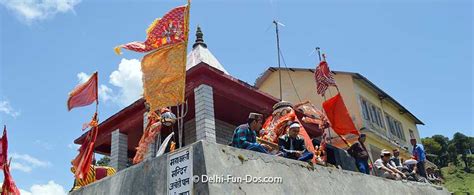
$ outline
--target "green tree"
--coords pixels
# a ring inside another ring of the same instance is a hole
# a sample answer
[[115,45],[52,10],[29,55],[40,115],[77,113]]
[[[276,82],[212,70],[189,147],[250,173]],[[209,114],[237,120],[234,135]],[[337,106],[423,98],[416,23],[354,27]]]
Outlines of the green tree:
[[436,141],[432,138],[429,137],[425,138],[424,138],[421,140],[425,150],[425,152],[427,155],[428,160],[436,164],[436,165],[441,167],[440,163],[439,155],[441,152],[442,146]]
[[99,166],[109,166],[110,160],[111,159],[107,156],[103,156],[96,164]]
[[448,157],[448,150],[449,138],[442,135],[436,135],[432,136],[432,139],[437,142],[441,145],[441,150],[435,155],[438,155],[439,163],[437,166],[442,167],[444,167],[448,165],[449,158]]
[[448,146],[448,156],[449,162],[451,162],[456,166],[458,166],[458,162],[459,163],[457,158],[458,154],[456,150],[455,144],[450,141],[449,145]]
[[458,133],[455,133],[453,137],[452,142],[454,145],[458,154],[461,154],[461,158],[465,164],[466,171],[467,170],[469,170],[469,165],[467,157],[467,154],[470,149],[470,141],[469,137],[461,133],[457,132]]

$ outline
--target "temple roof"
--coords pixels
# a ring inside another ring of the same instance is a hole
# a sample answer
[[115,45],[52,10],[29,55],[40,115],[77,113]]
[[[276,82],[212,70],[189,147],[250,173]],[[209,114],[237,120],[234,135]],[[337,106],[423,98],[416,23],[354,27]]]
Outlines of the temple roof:
[[203,38],[203,34],[199,26],[197,28],[196,34],[196,38],[192,51],[188,54],[187,59],[186,70],[188,70],[202,62],[223,72],[228,75],[230,74],[224,69],[224,68],[221,64],[216,58],[210,51],[207,47],[207,46],[204,42]]

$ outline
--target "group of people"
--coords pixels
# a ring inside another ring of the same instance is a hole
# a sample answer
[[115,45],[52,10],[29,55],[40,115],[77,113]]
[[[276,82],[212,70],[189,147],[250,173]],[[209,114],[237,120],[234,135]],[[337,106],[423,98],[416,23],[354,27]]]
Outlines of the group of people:
[[[413,181],[426,182],[439,181],[439,177],[432,175],[428,176],[425,167],[426,157],[423,145],[417,143],[416,139],[409,140],[413,146],[413,155],[412,159],[403,161],[400,157],[400,152],[397,148],[391,151],[384,149],[382,150],[379,159],[372,163],[372,168],[369,164],[370,159],[368,151],[364,144],[366,138],[366,134],[360,134],[357,142],[353,143],[347,151],[355,160],[356,166],[360,172],[367,174],[371,174],[371,167],[374,175],[389,179],[398,180],[405,179]],[[264,119],[262,114],[256,113],[250,113],[246,124],[239,125],[234,132],[231,145],[238,148],[250,150],[263,153],[270,153],[275,147],[268,144],[257,142],[257,133],[261,130]],[[304,139],[299,134],[301,124],[296,121],[290,121],[286,127],[286,133],[278,138],[278,149],[277,156],[303,161],[309,161],[313,158],[314,154],[307,150]]]
[[[413,181],[425,182],[429,181],[432,182],[435,180],[440,181],[439,176],[435,179],[429,179],[428,175],[427,175],[425,166],[426,160],[425,152],[422,144],[417,143],[416,139],[411,139],[410,141],[413,147],[413,154],[412,158],[404,161],[400,157],[400,153],[399,149],[393,149],[391,153],[388,149],[382,149],[380,156],[376,161],[372,163],[373,174],[377,176],[389,179],[398,180],[405,179]],[[356,166],[361,173],[370,174],[369,159],[369,155],[364,143],[366,138],[366,134],[361,134],[358,139],[358,142],[354,143],[347,151],[355,160]]]
[[[242,125],[238,126],[234,132],[231,145],[238,148],[245,149],[268,154],[274,148],[268,144],[262,143],[257,143],[257,133],[261,130],[263,123],[263,115],[258,113],[250,113],[248,119],[247,123]],[[287,126],[288,129],[286,134],[283,135],[278,138],[278,151],[276,155],[292,159],[303,161],[309,161],[313,158],[314,154],[307,150],[304,139],[299,135],[300,131],[301,124],[296,121],[291,121]]]

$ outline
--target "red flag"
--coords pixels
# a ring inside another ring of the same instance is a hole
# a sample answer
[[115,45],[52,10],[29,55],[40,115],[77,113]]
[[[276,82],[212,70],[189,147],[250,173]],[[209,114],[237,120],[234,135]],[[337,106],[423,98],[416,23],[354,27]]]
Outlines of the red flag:
[[341,135],[345,135],[351,133],[359,136],[359,132],[356,128],[351,118],[342,98],[339,92],[337,95],[328,100],[324,102],[323,103],[323,107],[329,120],[331,124],[332,129],[338,134]]
[[20,195],[20,192],[15,183],[11,175],[9,167],[10,167],[9,164],[5,163],[4,166],[3,171],[4,169],[4,179],[2,187],[2,195]]
[[83,179],[87,174],[90,168],[90,167],[92,160],[95,142],[97,137],[98,131],[97,113],[96,112],[90,124],[92,128],[88,133],[81,146],[79,149],[79,153],[76,157],[72,162],[73,166],[76,171],[75,172],[75,177],[78,179]]
[[4,166],[7,162],[8,156],[7,158],[8,143],[7,139],[6,126],[4,126],[3,136],[0,139],[0,169],[3,169]]
[[96,72],[84,83],[79,85],[71,92],[70,92],[67,104],[69,112],[72,108],[79,107],[90,105],[93,102],[98,100],[98,72]]
[[327,62],[323,60],[320,63],[317,67],[315,73],[315,79],[317,86],[317,93],[321,95],[324,95],[329,86],[336,86],[336,84],[332,74],[328,66]]

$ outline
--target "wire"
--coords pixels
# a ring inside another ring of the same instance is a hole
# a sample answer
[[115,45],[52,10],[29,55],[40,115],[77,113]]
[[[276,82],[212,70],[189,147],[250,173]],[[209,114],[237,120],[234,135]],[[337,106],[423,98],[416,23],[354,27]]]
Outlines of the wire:
[[284,57],[280,48],[280,55],[282,59],[284,65],[287,69],[287,71],[285,72],[287,72],[293,87],[296,94],[299,100],[299,102],[303,102],[302,101],[301,97],[300,97],[295,85],[293,80],[289,71],[289,69],[287,65]]

